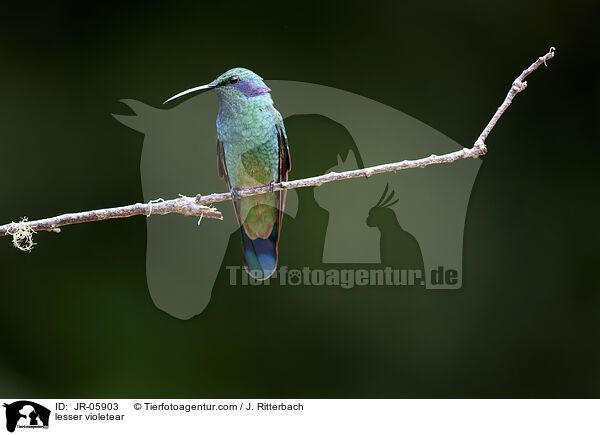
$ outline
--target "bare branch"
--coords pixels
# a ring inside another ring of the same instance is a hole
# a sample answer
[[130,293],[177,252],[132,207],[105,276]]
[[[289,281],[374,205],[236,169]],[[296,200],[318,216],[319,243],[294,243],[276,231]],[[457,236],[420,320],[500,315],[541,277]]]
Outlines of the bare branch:
[[64,214],[56,217],[29,222],[25,221],[18,223],[12,223],[0,226],[0,236],[11,235],[19,230],[19,226],[23,227],[26,226],[31,230],[35,232],[40,231],[50,231],[59,233],[62,226],[80,223],[99,221],[118,218],[125,218],[140,215],[144,215],[149,216],[153,214],[159,214],[161,215],[173,213],[181,214],[187,216],[200,216],[222,220],[222,214],[214,208],[198,204],[193,197],[180,196],[182,197],[166,201],[160,200],[155,200],[148,203],[138,203],[126,206],[75,213]]
[[[300,187],[320,186],[326,183],[353,178],[365,177],[367,178],[373,175],[413,168],[423,168],[430,165],[453,162],[460,159],[475,158],[485,153],[485,148],[474,148],[464,148],[458,151],[438,156],[434,154],[430,156],[416,160],[406,160],[399,162],[386,164],[360,169],[347,171],[338,173],[332,172],[319,176],[285,182],[275,183],[271,186],[263,186],[254,188],[250,188],[236,191],[238,197],[243,197],[267,193],[272,190],[273,191],[302,188]],[[199,195],[195,197],[199,204],[205,204],[221,202],[231,199],[231,193],[221,193],[203,196]]]
[[[222,220],[222,214],[216,209],[205,205],[231,200],[231,192],[210,194],[205,196],[198,195],[194,198],[182,196],[178,198],[165,201],[161,199],[127,206],[75,213],[29,222],[25,218],[19,223],[12,223],[0,226],[0,236],[11,235],[16,248],[27,251],[33,247],[32,234],[38,231],[47,231],[60,232],[60,227],[72,224],[143,215],[176,213],[188,216],[198,216]],[[467,148],[442,155],[435,155],[415,160],[408,160],[338,173],[332,172],[322,175],[298,180],[276,183],[271,186],[264,186],[236,191],[238,197],[251,196],[275,191],[320,185],[335,181],[363,177],[413,168],[423,168],[431,165],[449,163],[462,159],[479,157],[487,153],[485,141],[500,118],[510,105],[517,94],[525,89],[527,85],[525,78],[555,56],[555,48],[551,47],[547,54],[539,58],[519,75],[514,81],[506,97],[478,138],[472,148]]]
[[[264,186],[236,191],[238,197],[250,196],[267,193],[271,189],[275,191],[302,187],[317,186],[330,182],[353,178],[366,177],[377,174],[391,172],[413,168],[422,168],[432,165],[452,162],[462,159],[478,157],[487,153],[485,141],[495,125],[511,103],[515,96],[526,88],[525,78],[548,60],[554,57],[555,48],[551,47],[547,54],[539,58],[525,70],[521,74],[513,83],[504,101],[482,132],[472,148],[463,148],[462,150],[442,155],[435,155],[415,160],[408,160],[339,173],[331,172],[320,176],[285,182],[276,183],[271,186]],[[210,204],[225,201],[231,199],[231,193],[221,193],[203,196],[197,194],[196,199],[199,204]]]
[[485,147],[484,143],[490,133],[502,115],[510,105],[517,94],[525,89],[527,85],[525,78],[543,64],[546,65],[546,62],[555,57],[555,47],[551,47],[547,54],[539,58],[519,75],[514,81],[505,99],[492,118],[482,132],[475,143],[474,147],[482,146]]

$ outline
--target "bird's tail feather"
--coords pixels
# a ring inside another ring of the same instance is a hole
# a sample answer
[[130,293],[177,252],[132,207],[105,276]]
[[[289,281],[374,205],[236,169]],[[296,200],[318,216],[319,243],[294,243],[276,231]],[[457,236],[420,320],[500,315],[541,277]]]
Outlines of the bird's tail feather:
[[277,224],[275,224],[269,237],[265,239],[260,238],[252,239],[248,236],[243,226],[241,226],[243,248],[245,265],[249,274],[256,279],[260,280],[264,280],[270,277],[275,271],[277,264],[277,239],[279,235]]

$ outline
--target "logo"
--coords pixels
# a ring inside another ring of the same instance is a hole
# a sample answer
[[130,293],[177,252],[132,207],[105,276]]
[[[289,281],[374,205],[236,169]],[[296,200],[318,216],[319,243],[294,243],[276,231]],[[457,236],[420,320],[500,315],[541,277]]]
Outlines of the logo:
[[41,428],[48,428],[51,411],[43,406],[31,401],[22,400],[3,405],[6,409],[6,427],[9,432],[14,432],[16,428],[26,428],[30,429]]
[[[385,268],[395,271],[419,270],[424,289],[458,289],[462,287],[463,234],[471,190],[481,163],[481,159],[468,159],[448,165],[439,165],[364,178],[288,191],[279,252],[278,268],[288,267],[285,284],[297,289],[320,282],[323,275],[327,286],[327,271],[338,276],[341,289],[343,277],[348,279],[348,284],[362,282],[365,270],[387,283]],[[277,108],[283,116],[291,152],[292,168],[289,179],[300,179],[332,172],[339,172],[459,150],[461,146],[443,134],[394,108],[346,91],[309,83],[269,80]],[[155,305],[176,318],[189,319],[205,310],[220,275],[226,277],[234,266],[244,273],[239,230],[231,204],[223,203],[218,207],[226,215],[223,222],[203,222],[198,226],[195,221],[172,215],[147,220],[146,272],[149,292]],[[215,118],[217,102],[212,94],[204,93],[172,106],[156,108],[135,100],[122,100],[135,114],[113,116],[121,123],[145,135],[140,165],[144,202],[161,198],[222,192],[226,189],[215,168]]]

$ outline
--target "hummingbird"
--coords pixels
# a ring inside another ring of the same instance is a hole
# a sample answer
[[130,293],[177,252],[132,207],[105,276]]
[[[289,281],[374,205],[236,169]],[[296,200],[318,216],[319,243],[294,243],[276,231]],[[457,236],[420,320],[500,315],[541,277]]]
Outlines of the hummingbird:
[[[261,280],[267,279],[274,273],[278,258],[278,245],[284,213],[286,190],[273,192],[273,183],[287,181],[291,165],[289,147],[282,116],[276,109],[270,94],[271,90],[259,75],[247,69],[237,67],[224,73],[210,83],[183,91],[166,100],[164,104],[186,95],[204,90],[213,90],[218,95],[219,109],[216,123],[217,135],[217,171],[220,178],[224,178],[232,197],[233,207],[242,237],[242,246],[245,268],[252,277]],[[270,186],[269,193],[246,197],[238,197],[237,190],[261,186]]]

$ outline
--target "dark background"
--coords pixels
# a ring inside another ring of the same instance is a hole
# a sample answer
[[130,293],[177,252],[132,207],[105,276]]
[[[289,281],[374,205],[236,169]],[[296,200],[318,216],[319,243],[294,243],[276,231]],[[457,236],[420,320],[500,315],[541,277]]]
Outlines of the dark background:
[[0,75],[2,135],[0,145],[1,223],[142,201],[139,167],[143,136],[117,123],[109,114],[129,112],[118,100],[129,97],[157,106],[175,91],[209,81],[232,66],[245,66],[268,78],[311,82],[339,88],[374,99],[413,116],[466,146],[472,144],[521,70],[554,45],[557,57],[530,77],[528,90],[520,94],[487,141],[489,150],[474,186],[465,227],[463,285],[460,291],[428,292],[421,289],[331,289],[257,290],[229,287],[221,275],[207,310],[189,321],[178,320],[155,308],[149,296],[145,276],[145,217],[68,227],[59,235],[41,233],[31,255],[13,249],[9,238],[0,239],[0,397],[228,397],[600,397],[600,303],[597,266],[598,45],[594,29],[598,15],[593,2],[520,3],[476,1],[310,4],[222,3],[141,3],[28,7],[4,6],[0,14]]

